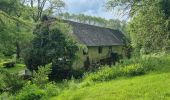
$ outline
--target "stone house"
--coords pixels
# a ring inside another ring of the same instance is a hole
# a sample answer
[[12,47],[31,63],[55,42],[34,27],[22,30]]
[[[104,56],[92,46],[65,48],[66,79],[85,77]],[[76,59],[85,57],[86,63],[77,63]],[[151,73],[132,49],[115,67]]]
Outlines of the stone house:
[[118,30],[115,30],[107,28],[85,24],[80,23],[71,21],[63,21],[65,22],[70,25],[71,25],[73,32],[73,34],[76,38],[78,42],[86,46],[87,47],[82,50],[77,51],[78,59],[74,62],[73,67],[74,68],[83,68],[88,69],[91,67],[92,67],[103,64],[108,64],[110,65],[114,63],[118,60],[121,55],[122,57],[124,53],[123,49],[124,45],[124,36],[122,32]]

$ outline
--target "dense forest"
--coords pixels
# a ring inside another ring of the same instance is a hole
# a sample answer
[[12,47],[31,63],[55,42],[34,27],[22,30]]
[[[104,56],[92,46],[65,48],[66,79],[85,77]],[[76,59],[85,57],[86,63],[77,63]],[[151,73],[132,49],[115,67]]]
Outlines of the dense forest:
[[[0,99],[5,100],[46,100],[50,99],[59,100],[80,100],[87,97],[87,100],[94,96],[96,100],[100,99],[97,95],[108,94],[102,92],[98,94],[96,87],[91,87],[98,85],[102,88],[107,88],[109,86],[108,81],[115,80],[119,77],[132,77],[152,73],[165,73],[163,72],[169,73],[170,69],[170,58],[169,54],[170,50],[170,0],[106,0],[105,7],[108,11],[112,11],[117,8],[123,11],[124,15],[129,16],[129,20],[109,19],[110,20],[104,18],[82,14],[74,14],[63,11],[67,1],[61,0],[0,0]],[[79,59],[76,54],[78,50],[86,48],[85,46],[79,43],[71,36],[69,34],[72,30],[71,26],[65,23],[61,20],[68,20],[86,24],[118,30],[122,31],[126,38],[124,48],[125,57],[114,65],[109,66],[107,65],[102,65],[98,68],[91,70],[76,70],[71,67],[76,59]],[[107,99],[111,100],[116,99],[121,99],[126,97],[133,99],[127,94],[120,91],[120,98],[112,98],[112,96],[106,96],[109,98],[103,98],[103,100]],[[153,99],[159,96],[151,92],[144,96],[149,99]],[[157,92],[167,92],[167,94],[159,94],[163,97],[169,96],[170,92],[161,90]],[[49,23],[49,18],[54,18],[59,19]],[[169,77],[163,74],[167,78],[165,82],[169,82]],[[86,92],[92,92],[92,95],[87,95]],[[161,87],[165,85],[164,83],[160,83]],[[101,85],[102,81],[107,86]],[[151,90],[157,88],[151,86]],[[28,74],[24,75],[23,76],[23,71]],[[121,89],[119,88],[111,87],[114,89]],[[149,76],[151,81],[153,77],[154,77]],[[139,96],[142,98],[142,92]],[[89,86],[91,89],[87,91]],[[71,93],[75,93],[71,97]],[[145,77],[144,80],[148,83]],[[134,79],[135,82],[138,79]]]

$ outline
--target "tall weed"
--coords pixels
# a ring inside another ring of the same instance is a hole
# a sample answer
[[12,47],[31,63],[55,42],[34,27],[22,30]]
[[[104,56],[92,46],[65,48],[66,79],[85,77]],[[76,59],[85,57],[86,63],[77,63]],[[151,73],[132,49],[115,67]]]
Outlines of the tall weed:
[[146,55],[139,57],[135,57],[131,59],[125,59],[121,61],[118,64],[114,65],[110,66],[112,67],[107,66],[103,66],[102,68],[95,72],[91,73],[86,73],[84,76],[84,80],[87,81],[105,81],[117,78],[117,77],[121,77],[123,76],[127,77],[132,76],[142,75],[146,73],[148,73],[152,71],[170,71],[170,57],[167,55]]

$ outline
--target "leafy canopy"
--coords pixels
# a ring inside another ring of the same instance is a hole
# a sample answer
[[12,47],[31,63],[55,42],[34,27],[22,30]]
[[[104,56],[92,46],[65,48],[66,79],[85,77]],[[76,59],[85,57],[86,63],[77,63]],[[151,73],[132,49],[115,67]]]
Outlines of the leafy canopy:
[[59,77],[59,72],[53,72],[56,71],[63,71],[65,70],[70,71],[72,64],[76,57],[76,53],[78,49],[78,44],[75,40],[71,34],[72,32],[71,27],[68,25],[59,21],[52,21],[54,22],[48,21],[43,21],[41,24],[37,25],[36,29],[34,32],[35,37],[34,38],[32,42],[32,48],[28,48],[27,52],[25,56],[25,60],[26,64],[30,70],[38,70],[38,66],[44,66],[47,64],[52,63],[53,68],[52,73],[54,74],[58,73],[57,74]]
[[[165,48],[170,45],[170,41],[169,43],[170,37],[170,1],[168,0],[125,0],[108,0],[107,7],[109,8],[113,8],[117,6],[122,6],[122,7],[125,11],[129,11],[129,12],[131,19],[128,26],[128,31],[130,35],[132,45],[138,52],[141,51],[141,53],[148,53],[154,51],[161,50],[164,48]],[[125,9],[129,9],[130,10],[125,10]]]

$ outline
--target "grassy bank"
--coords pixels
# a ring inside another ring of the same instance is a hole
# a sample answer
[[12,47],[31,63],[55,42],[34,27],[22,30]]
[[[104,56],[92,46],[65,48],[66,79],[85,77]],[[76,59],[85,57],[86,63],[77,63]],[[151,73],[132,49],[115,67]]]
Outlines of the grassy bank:
[[56,97],[52,98],[52,100],[105,100],[136,100],[162,100],[162,99],[166,100],[170,99],[170,56],[168,55],[146,55],[139,58],[134,58],[129,60],[125,60],[118,64],[114,66],[110,67],[106,66],[97,71],[92,73],[88,73],[84,76],[83,81],[79,83],[73,82],[72,82],[70,87],[66,89],[62,92]]
[[[18,97],[18,100],[23,100],[30,99],[39,98],[35,100],[49,100],[47,99],[56,100],[128,100],[163,100],[170,99],[170,55],[164,54],[153,54],[151,55],[146,55],[139,57],[128,59],[124,59],[115,65],[109,66],[104,66],[100,68],[94,72],[89,72],[85,73],[82,79],[77,80],[73,78],[70,80],[65,80],[62,82],[49,82],[46,72],[51,68],[47,66],[40,69],[37,74],[32,79],[32,81],[26,81],[18,78],[12,75],[13,78],[8,77],[8,78],[4,78],[4,85],[1,90],[4,90],[4,86],[11,87],[14,85],[21,86],[20,89],[14,87],[18,92],[13,93],[9,91],[1,94],[0,98],[7,98],[12,97],[8,100],[14,100]],[[11,73],[21,71],[24,66],[17,64],[17,67],[6,69]],[[12,80],[5,80],[9,78]],[[14,90],[9,88],[12,92]]]
[[170,73],[154,74],[156,73],[152,74],[141,76],[130,78],[123,78],[106,82],[98,83],[89,87],[79,88],[75,90],[69,90],[65,91],[57,97],[50,99],[53,100],[128,100],[166,100],[170,99]]

